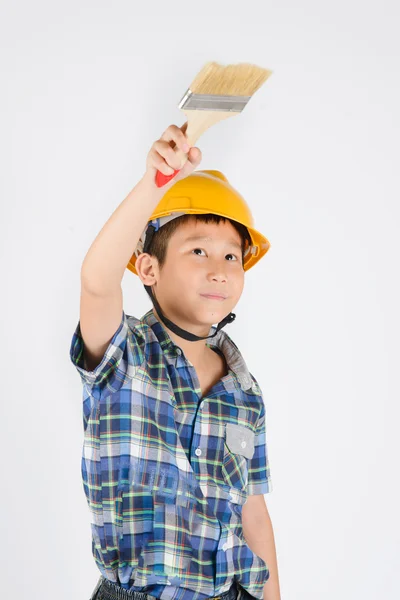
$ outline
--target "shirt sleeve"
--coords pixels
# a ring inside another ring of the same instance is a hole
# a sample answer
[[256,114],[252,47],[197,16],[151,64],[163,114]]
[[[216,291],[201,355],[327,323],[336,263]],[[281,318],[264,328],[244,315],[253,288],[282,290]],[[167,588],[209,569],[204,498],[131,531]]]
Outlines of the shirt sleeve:
[[73,335],[70,348],[70,358],[79,373],[83,384],[91,395],[98,399],[106,392],[112,393],[118,391],[126,380],[132,378],[135,369],[142,361],[142,353],[139,340],[134,331],[129,326],[127,316],[123,310],[121,321],[106,350],[101,361],[93,371],[87,371],[84,358],[84,345],[79,321]]
[[270,475],[270,470],[266,437],[266,413],[264,403],[263,403],[260,415],[257,421],[254,444],[255,450],[253,456],[249,461],[248,474],[247,495],[265,494],[272,491],[272,481]]

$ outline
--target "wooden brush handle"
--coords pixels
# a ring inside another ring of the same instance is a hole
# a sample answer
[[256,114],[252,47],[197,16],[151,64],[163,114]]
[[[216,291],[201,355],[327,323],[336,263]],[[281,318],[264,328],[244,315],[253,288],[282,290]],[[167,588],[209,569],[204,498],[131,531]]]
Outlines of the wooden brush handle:
[[[240,113],[231,111],[227,112],[221,111],[183,110],[187,118],[188,124],[186,131],[189,146],[193,147],[201,135],[210,127],[218,122],[227,118],[232,117]],[[181,165],[180,169],[176,170],[170,175],[165,175],[158,170],[156,174],[156,183],[157,187],[162,187],[178,174],[186,162],[188,157],[184,152],[179,149],[175,151],[180,161]]]

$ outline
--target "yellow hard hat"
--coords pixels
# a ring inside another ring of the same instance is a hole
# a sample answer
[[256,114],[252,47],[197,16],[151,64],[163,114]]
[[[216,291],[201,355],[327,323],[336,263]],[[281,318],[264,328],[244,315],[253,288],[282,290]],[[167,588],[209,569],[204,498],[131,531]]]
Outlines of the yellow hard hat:
[[220,171],[214,170],[194,171],[191,175],[178,181],[168,190],[154,210],[133,254],[127,266],[130,271],[137,275],[135,265],[137,256],[143,251],[147,228],[150,223],[155,224],[157,228],[169,221],[184,214],[204,214],[211,213],[234,220],[247,228],[251,238],[251,245],[246,249],[244,259],[244,271],[248,270],[264,256],[270,247],[269,240],[253,227],[253,218],[249,207],[244,199],[229,183],[227,179]]

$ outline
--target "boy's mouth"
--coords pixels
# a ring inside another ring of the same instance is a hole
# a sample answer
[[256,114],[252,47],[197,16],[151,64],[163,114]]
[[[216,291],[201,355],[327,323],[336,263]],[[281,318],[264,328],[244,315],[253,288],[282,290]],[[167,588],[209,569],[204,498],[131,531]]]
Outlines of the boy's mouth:
[[226,299],[226,297],[222,295],[218,294],[199,294],[202,296],[206,298],[215,300],[219,300],[221,301]]

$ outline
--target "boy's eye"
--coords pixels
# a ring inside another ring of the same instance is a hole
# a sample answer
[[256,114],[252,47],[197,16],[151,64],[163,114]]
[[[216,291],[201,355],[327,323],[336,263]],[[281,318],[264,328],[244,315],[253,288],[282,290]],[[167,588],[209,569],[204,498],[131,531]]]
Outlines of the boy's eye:
[[[227,254],[226,256],[232,256],[236,259],[234,260],[238,260],[237,256],[233,254],[229,253],[231,254]],[[200,248],[196,248],[191,252],[197,252],[195,251],[200,250],[202,252],[204,252],[204,250]]]

